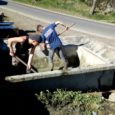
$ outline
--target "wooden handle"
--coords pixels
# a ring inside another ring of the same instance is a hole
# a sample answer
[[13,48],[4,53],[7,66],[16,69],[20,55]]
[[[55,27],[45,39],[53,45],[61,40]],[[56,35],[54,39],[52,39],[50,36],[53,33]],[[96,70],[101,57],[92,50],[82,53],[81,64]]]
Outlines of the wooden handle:
[[[57,35],[60,36],[61,35],[69,29],[64,29],[66,30],[63,31],[59,34]],[[75,25],[75,23],[74,23],[67,28],[71,29],[70,28]]]
[[[14,57],[24,65],[27,67],[27,64],[21,59],[17,56]],[[31,71],[35,73],[38,73],[32,68],[31,67]]]

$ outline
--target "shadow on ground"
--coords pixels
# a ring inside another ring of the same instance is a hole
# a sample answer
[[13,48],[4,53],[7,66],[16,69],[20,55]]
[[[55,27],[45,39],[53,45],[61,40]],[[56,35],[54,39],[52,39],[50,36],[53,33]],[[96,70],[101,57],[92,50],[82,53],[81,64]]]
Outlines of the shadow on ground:
[[12,89],[9,88],[11,88],[8,83],[5,83],[4,81],[4,84],[2,80],[2,82],[0,81],[1,82],[0,85],[0,115],[4,115],[8,113],[12,115],[18,115],[16,114],[25,115],[23,114],[28,115],[26,114],[33,115],[49,115],[49,113],[43,104],[39,101],[37,99],[35,96],[34,92],[30,91],[32,92],[25,90],[14,89],[16,90]]
[[[49,113],[43,104],[39,101],[37,99],[35,96],[35,92],[33,91],[23,90],[19,88],[19,86],[16,87],[14,84],[10,84],[10,83],[4,81],[5,76],[13,75],[12,74],[11,72],[12,68],[11,61],[11,57],[9,56],[9,52],[6,44],[1,37],[0,42],[0,46],[2,46],[4,47],[0,47],[0,58],[1,56],[0,65],[0,115],[4,115],[8,113],[8,114],[15,115],[19,114],[22,115],[40,115],[49,115]],[[25,32],[20,30],[19,32],[23,34],[27,33]]]
[[73,68],[81,66],[80,65],[80,61],[79,56],[77,52],[78,48],[81,46],[85,45],[86,44],[81,44],[77,45],[73,44],[67,44],[69,45],[65,45],[63,46],[64,52],[64,54],[68,63],[68,67],[72,67]]

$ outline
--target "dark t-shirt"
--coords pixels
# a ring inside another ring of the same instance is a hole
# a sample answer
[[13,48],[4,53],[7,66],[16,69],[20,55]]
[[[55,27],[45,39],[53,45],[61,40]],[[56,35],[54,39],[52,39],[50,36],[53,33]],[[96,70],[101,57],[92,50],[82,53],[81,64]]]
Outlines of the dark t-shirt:
[[30,45],[28,41],[29,37],[28,35],[27,38],[24,42],[20,43],[17,43],[15,47],[16,47],[16,54],[28,54],[29,50],[28,49],[33,47],[33,45]]
[[42,42],[45,43],[47,41],[50,46],[51,49],[54,49],[58,47],[62,46],[62,43],[59,37],[58,36],[57,31],[56,33],[55,27],[58,26],[54,23],[51,24],[45,28],[41,35],[42,39]]

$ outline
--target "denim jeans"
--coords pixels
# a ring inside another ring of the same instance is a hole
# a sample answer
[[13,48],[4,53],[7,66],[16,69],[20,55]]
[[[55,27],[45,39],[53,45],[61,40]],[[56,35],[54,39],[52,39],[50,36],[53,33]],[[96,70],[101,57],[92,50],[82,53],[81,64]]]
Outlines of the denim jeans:
[[48,58],[50,70],[53,70],[53,65],[54,67],[53,62],[54,53],[58,54],[57,55],[61,60],[65,69],[67,68],[67,64],[66,60],[64,56],[63,49],[62,47],[59,47],[55,49],[49,49],[49,57]]

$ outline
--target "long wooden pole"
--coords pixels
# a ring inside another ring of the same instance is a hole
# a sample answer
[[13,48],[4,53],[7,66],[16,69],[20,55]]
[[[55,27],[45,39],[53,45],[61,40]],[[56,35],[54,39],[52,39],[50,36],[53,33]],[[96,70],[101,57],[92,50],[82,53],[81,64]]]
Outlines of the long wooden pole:
[[59,34],[58,35],[58,36],[62,35],[62,34],[75,25],[75,23],[74,23],[68,27],[68,29],[66,29]]
[[[16,60],[17,60],[27,67],[27,64],[21,59],[17,56],[15,56]],[[32,68],[31,67],[31,71],[35,73],[38,73]]]

